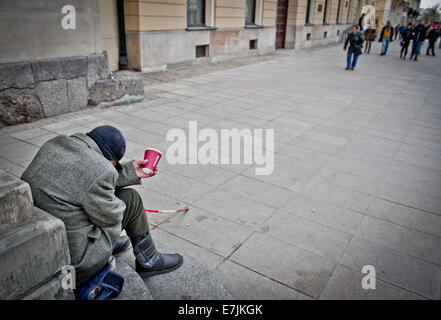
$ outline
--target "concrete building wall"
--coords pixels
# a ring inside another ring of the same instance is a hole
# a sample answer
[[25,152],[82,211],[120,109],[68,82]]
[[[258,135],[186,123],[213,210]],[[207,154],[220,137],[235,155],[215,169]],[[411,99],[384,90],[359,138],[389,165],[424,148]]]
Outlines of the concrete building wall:
[[277,0],[263,0],[262,24],[262,25],[268,27],[273,27],[276,25],[277,5]]
[[107,53],[108,61],[110,70],[114,71],[118,70],[119,50],[118,20],[117,15],[117,8],[115,0],[100,0],[99,7],[100,5],[101,21],[101,25],[103,44],[103,48]]
[[[329,0],[328,10],[329,10],[327,23],[324,23],[325,8],[326,0],[313,0],[310,16],[310,24],[306,24],[307,0],[294,0],[288,3],[288,10],[286,41],[285,48],[291,48],[300,49],[313,47],[338,42],[342,33],[348,26],[345,19],[343,23],[338,25],[336,24],[338,0]],[[341,0],[341,6],[344,7],[344,0]],[[344,15],[342,12],[341,16],[343,19]],[[321,10],[318,9],[321,4]]]
[[[99,0],[73,0],[68,2],[69,6],[64,12],[66,1],[58,0],[41,0],[37,1],[21,0],[0,0],[0,123],[10,125],[37,120],[43,118],[87,108],[89,90],[98,81],[107,79],[109,73],[107,60],[103,52],[103,41]],[[112,39],[110,29],[105,39]],[[111,44],[106,41],[106,47],[111,48]],[[110,51],[115,51],[113,47]]]
[[[125,0],[125,18],[129,67],[136,70],[146,71],[159,70],[181,66],[195,64],[209,60],[216,61],[233,57],[261,54],[274,50],[275,44],[275,24],[277,5],[277,0],[258,0],[256,4],[256,23],[261,27],[253,28],[245,28],[246,0],[206,0],[205,20],[207,28],[200,28],[196,30],[187,27],[187,0],[168,0],[160,2],[147,0]],[[196,59],[196,46],[204,46],[208,46],[208,57]],[[250,50],[250,40],[257,40],[257,50]]]
[[[318,24],[323,24],[324,11],[325,0],[315,0],[313,9],[314,9],[312,21],[313,24],[320,25]],[[319,6],[321,6],[320,10],[319,12]]]
[[[91,0],[87,1],[75,0],[64,1],[56,0],[22,1],[24,0],[8,1],[2,0],[0,4],[0,30],[8,30],[0,32],[0,63],[5,63],[77,56],[84,56],[101,53],[103,48],[101,33],[101,26],[98,0]],[[61,21],[64,15],[61,13],[62,7],[67,4],[74,6],[76,13],[76,30],[66,30],[61,27]]]
[[[330,8],[329,18],[328,23],[331,24],[336,24],[337,22],[337,17],[339,2],[338,0],[329,0],[331,1]],[[342,0],[341,0],[342,2],[344,1]]]
[[239,28],[245,26],[245,15],[246,1],[238,0],[216,0],[215,3],[215,26],[218,28]]
[[348,22],[347,16],[349,8],[349,1],[351,0],[342,0],[342,4],[340,9],[341,13],[340,18],[340,23],[345,24]]
[[125,25],[126,31],[152,31],[171,30],[186,29],[186,0],[165,0],[161,1],[149,0],[124,0]]

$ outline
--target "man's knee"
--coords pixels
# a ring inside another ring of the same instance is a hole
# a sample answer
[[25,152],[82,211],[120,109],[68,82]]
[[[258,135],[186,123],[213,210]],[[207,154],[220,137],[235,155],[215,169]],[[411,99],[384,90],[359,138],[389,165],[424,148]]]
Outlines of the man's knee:
[[139,213],[143,212],[143,202],[141,197],[137,191],[135,189],[131,188],[126,188],[124,189],[116,190],[115,195],[125,203],[127,212],[135,212]]
[[135,189],[131,188],[123,188],[125,189],[120,189],[115,192],[116,197],[117,197],[127,204],[139,203],[140,201],[142,204],[142,199],[138,192]]

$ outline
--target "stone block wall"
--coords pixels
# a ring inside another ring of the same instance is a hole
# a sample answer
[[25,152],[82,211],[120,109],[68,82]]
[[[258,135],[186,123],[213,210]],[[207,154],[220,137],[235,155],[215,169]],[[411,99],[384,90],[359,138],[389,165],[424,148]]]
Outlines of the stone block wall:
[[61,271],[64,267],[70,264],[70,257],[65,228],[62,221],[33,206],[32,194],[28,184],[0,170],[0,220],[1,224],[0,235],[0,299],[74,299],[72,290],[63,288],[61,282],[63,275]]
[[97,81],[109,78],[109,70],[106,56],[101,54],[94,55],[24,62],[0,64],[0,122],[4,125],[12,125],[36,120],[42,118],[79,110],[87,108],[88,102],[88,91]]

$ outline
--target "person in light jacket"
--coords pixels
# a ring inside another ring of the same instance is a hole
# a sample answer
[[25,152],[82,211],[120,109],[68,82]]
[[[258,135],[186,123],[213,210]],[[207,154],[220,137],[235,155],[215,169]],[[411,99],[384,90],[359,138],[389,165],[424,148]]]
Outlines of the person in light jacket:
[[107,263],[111,255],[116,254],[129,246],[129,240],[118,242],[122,230],[125,230],[131,241],[136,259],[136,270],[140,276],[145,278],[177,269],[183,262],[182,256],[177,254],[163,254],[156,250],[149,231],[149,227],[142,200],[137,191],[126,186],[141,184],[141,179],[153,176],[157,173],[147,174],[142,171],[146,160],[138,160],[119,163],[125,152],[126,144],[124,137],[118,129],[110,126],[100,126],[85,134],[79,133],[70,136],[60,135],[44,143],[21,177],[25,181],[30,184],[35,206],[62,220],[65,225],[72,264],[76,270],[76,284],[77,288],[95,276]]

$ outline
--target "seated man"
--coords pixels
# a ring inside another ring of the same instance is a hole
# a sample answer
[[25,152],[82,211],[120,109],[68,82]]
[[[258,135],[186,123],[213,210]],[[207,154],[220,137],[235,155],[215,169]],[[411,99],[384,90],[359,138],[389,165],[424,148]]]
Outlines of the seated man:
[[119,130],[110,126],[100,126],[85,134],[79,133],[70,136],[60,135],[46,142],[40,149],[22,176],[22,180],[28,182],[31,188],[35,206],[62,220],[66,227],[71,263],[76,269],[77,288],[98,273],[107,263],[111,255],[126,248],[129,244],[127,237],[125,243],[117,242],[123,229],[130,238],[136,260],[136,271],[143,278],[172,271],[180,267],[183,262],[182,256],[177,254],[165,254],[157,252],[149,232],[149,228],[141,197],[136,190],[124,187],[141,183],[141,178],[149,178],[157,173],[147,174],[141,170],[147,161],[143,160],[128,161],[122,164],[118,162],[123,156],[126,148],[125,140]]

